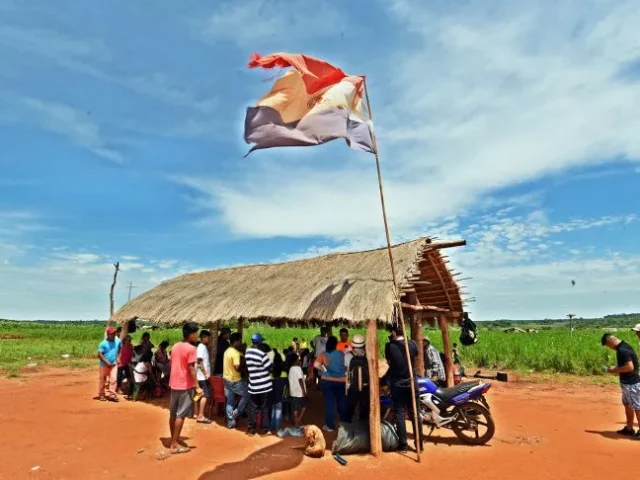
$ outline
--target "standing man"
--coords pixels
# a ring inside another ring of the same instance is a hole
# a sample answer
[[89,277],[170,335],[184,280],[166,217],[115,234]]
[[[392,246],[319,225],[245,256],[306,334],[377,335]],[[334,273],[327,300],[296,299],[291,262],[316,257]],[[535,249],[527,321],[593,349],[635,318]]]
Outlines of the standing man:
[[340,340],[336,348],[338,350],[345,354],[352,349],[352,345],[349,339],[349,332],[347,328],[342,328],[339,332],[340,336]]
[[197,357],[196,348],[193,344],[197,341],[198,327],[195,322],[188,322],[183,327],[183,341],[173,346],[171,353],[171,371],[169,385],[171,389],[170,406],[170,425],[171,439],[170,450],[171,454],[187,453],[191,449],[180,445],[179,441],[185,418],[191,416],[192,412],[194,391],[199,395],[203,393],[197,382],[196,367]]
[[200,331],[200,342],[196,349],[197,361],[197,376],[198,384],[203,392],[203,397],[193,407],[197,409],[193,413],[197,415],[197,423],[209,424],[213,422],[205,416],[205,411],[207,404],[212,398],[212,390],[209,382],[210,372],[209,350],[208,347],[211,337],[210,331],[204,330]]
[[[310,361],[310,365],[314,366],[314,359],[319,358],[322,354],[326,352],[326,345],[328,338],[328,327],[321,327],[320,334],[312,339],[311,344],[313,351],[313,359]],[[318,382],[320,378],[320,371],[314,367],[313,371],[314,375],[314,379]]]
[[620,340],[610,333],[607,333],[602,336],[601,344],[616,351],[617,366],[611,366],[607,368],[608,373],[614,374],[618,374],[622,392],[622,403],[625,407],[626,421],[626,426],[617,432],[618,434],[632,437],[635,439],[640,439],[640,433],[634,432],[634,422],[636,417],[640,426],[640,379],[637,355],[631,346],[625,342]]
[[347,369],[347,421],[351,423],[356,407],[359,406],[359,419],[362,421],[368,419],[370,408],[370,395],[369,372],[368,362],[365,349],[365,339],[363,335],[354,334],[352,345],[353,349],[345,355],[345,366]]
[[109,327],[106,331],[107,338],[100,343],[98,348],[99,368],[99,385],[98,400],[103,401],[110,400],[108,401],[118,402],[117,392],[117,365],[120,359],[122,344],[119,338],[116,337],[116,328]]
[[[243,414],[249,400],[248,390],[246,382],[242,378],[241,372],[242,356],[240,350],[242,346],[242,337],[240,333],[234,332],[230,337],[230,346],[226,351],[223,358],[223,374],[226,402],[226,415],[228,428],[232,429],[236,427],[237,419]],[[239,403],[236,409],[236,403],[238,395],[240,399]]]
[[[385,355],[389,368],[385,376],[389,380],[393,405],[395,412],[399,440],[398,451],[405,454],[408,450],[406,423],[406,416],[409,411],[411,422],[415,426],[411,394],[411,388],[409,368],[409,363],[407,362],[405,344],[406,340],[402,334],[402,329],[400,325],[393,325],[389,341],[385,346]],[[413,365],[418,354],[418,348],[414,341],[409,340],[408,344],[411,364]],[[420,421],[419,435],[415,435],[416,439],[416,448],[423,448],[423,429]],[[416,383],[415,390],[417,395],[418,388]]]
[[268,403],[269,393],[273,388],[273,383],[270,374],[273,364],[267,353],[263,352],[260,347],[264,341],[263,337],[257,332],[251,336],[252,347],[248,348],[245,354],[246,363],[249,376],[249,386],[248,390],[250,396],[248,430],[249,435],[256,435],[257,415],[260,411],[262,425],[268,417]]
[[431,343],[429,337],[425,336],[423,339],[423,347],[425,366],[425,376],[430,379],[435,380],[439,387],[446,387],[446,375],[444,366],[440,354],[437,350]]
[[223,371],[224,355],[230,344],[231,329],[227,327],[222,328],[218,337],[216,340],[217,342],[216,360],[215,362],[213,375],[219,376],[223,376]]

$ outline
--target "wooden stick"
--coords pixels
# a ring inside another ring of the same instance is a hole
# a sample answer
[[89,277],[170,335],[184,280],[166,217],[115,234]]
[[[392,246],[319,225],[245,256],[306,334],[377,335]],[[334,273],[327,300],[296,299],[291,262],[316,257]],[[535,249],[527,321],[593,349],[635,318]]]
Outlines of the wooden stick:
[[120,265],[117,261],[114,265],[115,269],[112,283],[110,289],[110,315],[109,319],[107,323],[107,328],[109,328],[111,321],[112,316],[113,318],[114,312],[114,292],[117,281],[118,271],[119,273]]
[[441,249],[457,247],[466,246],[467,244],[466,240],[460,240],[456,241],[450,241],[434,242],[429,244],[428,247],[430,248],[437,249]]
[[242,317],[240,317],[237,322],[237,332],[240,333],[241,337],[243,335],[244,325],[244,318]]
[[423,332],[422,329],[422,316],[418,309],[424,308],[420,304],[416,294],[408,295],[408,299],[411,304],[401,304],[413,307],[409,317],[411,325],[411,337],[418,347],[418,355],[416,359],[416,371],[418,375],[423,376],[425,371],[424,351],[422,347]]
[[[375,132],[371,129],[372,140],[375,157],[380,197],[386,238],[393,285],[393,291],[396,302],[399,306],[400,301],[390,237],[386,211],[379,157]],[[398,308],[399,318],[405,341],[405,352],[408,364],[413,412],[414,412],[414,431],[416,438],[416,445],[420,441],[419,428],[421,425],[418,420],[420,416],[416,403],[416,390],[414,382],[413,366],[411,360],[405,322],[402,308]],[[366,77],[363,77],[365,96],[370,119],[373,120],[368,91]],[[421,448],[417,448],[417,462],[421,463]],[[371,443],[378,440],[373,438],[374,432],[371,432]]]
[[209,348],[209,353],[210,369],[212,376],[215,368],[217,357],[218,336],[219,328],[219,322],[211,322],[209,325],[209,330],[211,334]]
[[382,453],[381,429],[380,395],[379,390],[379,370],[377,330],[377,321],[368,319],[366,327],[366,341],[365,348],[370,375],[369,382],[370,395],[369,399],[370,403],[369,425],[370,435],[370,453],[377,457]]
[[445,366],[447,386],[451,388],[454,384],[454,378],[452,356],[452,352],[450,340],[448,323],[445,316],[442,315],[438,317],[438,321],[439,325],[442,335],[444,350],[445,360]]

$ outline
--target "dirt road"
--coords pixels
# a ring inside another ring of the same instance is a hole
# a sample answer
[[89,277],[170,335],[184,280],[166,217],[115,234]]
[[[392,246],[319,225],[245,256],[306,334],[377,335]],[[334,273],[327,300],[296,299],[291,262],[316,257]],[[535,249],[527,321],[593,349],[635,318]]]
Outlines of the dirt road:
[[489,447],[461,446],[449,432],[436,432],[425,451],[422,465],[398,454],[384,454],[379,460],[368,456],[351,456],[346,467],[339,466],[329,455],[319,460],[305,458],[298,448],[302,440],[265,437],[249,438],[239,431],[230,431],[219,425],[204,426],[189,421],[183,435],[194,449],[189,453],[160,460],[155,455],[165,450],[162,444],[167,438],[167,411],[162,405],[122,402],[116,404],[93,401],[97,380],[93,371],[48,370],[20,380],[0,378],[0,479],[176,479],[313,478],[347,477],[356,475],[379,479],[391,475],[404,478],[488,479],[598,479],[617,473],[635,475],[640,442],[619,438],[613,432],[621,427],[622,416],[617,387],[577,386],[520,383],[496,384],[487,396],[495,415],[497,434]]

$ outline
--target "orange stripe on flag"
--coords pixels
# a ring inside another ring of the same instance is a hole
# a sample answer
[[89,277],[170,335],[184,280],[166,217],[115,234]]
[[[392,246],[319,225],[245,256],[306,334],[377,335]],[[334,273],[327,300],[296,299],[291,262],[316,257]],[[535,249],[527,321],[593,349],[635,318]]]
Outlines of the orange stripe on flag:
[[[256,53],[251,56],[248,66],[251,68],[259,68],[270,69],[276,67],[284,68],[291,67],[297,70],[301,75],[305,85],[306,90],[308,94],[313,94],[339,82],[348,76],[342,70],[327,62],[310,56],[299,54],[277,53],[265,56]],[[355,81],[356,87],[360,90],[359,86]]]

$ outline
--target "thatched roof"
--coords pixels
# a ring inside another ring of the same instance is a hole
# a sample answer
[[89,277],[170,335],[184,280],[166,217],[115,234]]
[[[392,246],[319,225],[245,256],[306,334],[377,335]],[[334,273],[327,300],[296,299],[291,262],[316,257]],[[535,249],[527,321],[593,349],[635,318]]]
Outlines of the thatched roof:
[[[139,318],[163,324],[178,324],[188,320],[204,323],[240,318],[273,322],[340,322],[359,323],[372,318],[385,323],[393,320],[394,302],[388,253],[386,248],[361,252],[333,254],[309,259],[276,264],[255,265],[186,274],[164,282],[127,303],[112,318],[120,323]],[[397,280],[404,295],[403,302],[409,302],[407,294],[414,294],[412,303],[421,305],[411,310],[462,312],[463,304],[458,287],[439,252],[439,247],[464,245],[464,242],[436,243],[427,238],[421,238],[410,242],[397,245],[392,248],[396,268]]]

